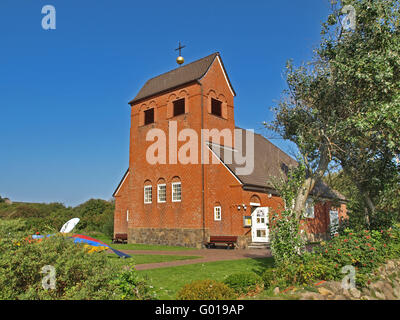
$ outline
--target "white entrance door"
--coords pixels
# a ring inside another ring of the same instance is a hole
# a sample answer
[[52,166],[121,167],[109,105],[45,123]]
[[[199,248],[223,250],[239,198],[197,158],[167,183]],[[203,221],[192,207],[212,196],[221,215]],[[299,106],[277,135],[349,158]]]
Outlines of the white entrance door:
[[255,208],[252,214],[252,241],[255,242],[267,242],[269,241],[268,232],[268,225],[267,227],[269,208],[267,207],[257,207],[259,208]]
[[339,215],[337,210],[331,210],[330,213],[330,232],[333,237],[338,231],[339,223]]

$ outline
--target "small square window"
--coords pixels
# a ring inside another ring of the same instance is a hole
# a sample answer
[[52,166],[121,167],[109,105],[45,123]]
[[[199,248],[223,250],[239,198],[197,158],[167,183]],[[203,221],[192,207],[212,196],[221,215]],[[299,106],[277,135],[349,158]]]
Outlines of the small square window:
[[221,207],[219,206],[215,206],[214,209],[214,220],[217,221],[221,221],[222,218],[221,213]]
[[222,102],[218,100],[212,98],[211,101],[211,112],[212,114],[217,116],[222,117]]
[[145,119],[143,120],[145,120],[144,124],[146,125],[154,123],[154,107],[153,109],[149,109],[144,111]]
[[144,203],[147,204],[152,203],[152,186],[145,186],[144,189]]
[[185,113],[185,99],[183,98],[184,99],[180,99],[173,102],[173,115],[174,117]]
[[172,183],[172,202],[180,202],[181,200],[181,184],[180,182],[178,183]]
[[159,184],[158,187],[158,203],[165,203],[166,201],[166,185],[164,184]]

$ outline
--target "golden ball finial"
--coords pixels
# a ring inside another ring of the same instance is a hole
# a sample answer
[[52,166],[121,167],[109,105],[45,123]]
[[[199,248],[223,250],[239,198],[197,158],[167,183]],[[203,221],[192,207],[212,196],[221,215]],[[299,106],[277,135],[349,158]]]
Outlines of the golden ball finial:
[[177,64],[182,65],[184,62],[184,58],[181,56],[179,56],[176,60]]

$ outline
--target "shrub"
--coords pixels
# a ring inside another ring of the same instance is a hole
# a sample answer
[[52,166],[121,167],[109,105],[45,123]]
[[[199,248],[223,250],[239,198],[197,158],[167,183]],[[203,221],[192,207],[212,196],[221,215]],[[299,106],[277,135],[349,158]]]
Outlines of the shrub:
[[[107,254],[101,252],[89,253],[83,245],[76,244],[62,236],[55,236],[39,241],[30,239],[5,237],[0,238],[0,295],[0,299],[14,300],[29,299],[71,299],[75,300],[86,299],[142,299],[148,297],[145,288],[146,284],[129,270],[121,270],[121,266],[112,263]],[[42,268],[49,265],[53,266],[56,272],[55,279],[56,288],[47,290],[42,287],[42,280],[46,275],[42,273]],[[13,221],[13,226],[8,225],[8,230],[19,228],[17,221]],[[131,289],[131,293],[126,292]]]
[[294,285],[292,284],[309,285],[314,284],[318,280],[330,280],[334,279],[335,272],[333,266],[331,262],[325,259],[322,259],[314,255],[307,253],[305,253],[302,258],[298,263],[288,264],[280,268],[278,273],[279,285]]
[[265,288],[276,287],[288,287],[294,285],[310,285],[319,280],[329,280],[334,279],[335,271],[333,267],[333,264],[328,261],[310,253],[304,253],[302,257],[298,259],[296,263],[289,263],[285,265],[279,265],[279,267],[265,270],[262,276]]
[[287,173],[287,179],[280,178],[274,181],[270,181],[281,196],[285,205],[283,210],[273,210],[270,223],[268,224],[270,232],[271,251],[277,266],[291,264],[297,260],[305,247],[305,239],[301,234],[300,229],[301,225],[296,213],[290,205],[296,201],[297,195],[306,177],[306,168],[304,162],[299,158],[299,166],[289,169]]
[[38,231],[42,233],[53,233],[59,231],[63,224],[72,218],[77,217],[81,219],[74,231],[78,233],[95,232],[103,232],[107,237],[112,237],[114,220],[114,202],[101,200],[92,199],[76,207],[66,207],[62,204],[58,203],[43,204],[35,203],[16,203],[9,205],[0,202],[0,217],[10,220],[13,219],[24,219],[26,222],[27,230],[34,233]]
[[177,296],[177,300],[230,300],[235,299],[236,296],[234,290],[227,286],[226,284],[212,280],[200,280],[187,284],[178,292]]
[[266,289],[272,287],[277,283],[276,278],[277,277],[275,268],[267,268],[263,273],[261,277],[263,281],[264,285],[264,289],[265,287]]
[[236,273],[229,276],[225,279],[224,283],[231,288],[234,289],[237,294],[246,294],[253,291],[257,291],[263,287],[264,285],[261,277],[254,273],[250,272],[243,273]]
[[365,284],[366,275],[371,274],[373,270],[377,268],[380,264],[391,258],[398,258],[400,251],[400,230],[397,225],[387,230],[374,231],[364,230],[355,232],[349,229],[344,230],[342,235],[337,236],[326,243],[323,242],[319,248],[315,249],[314,255],[331,263],[335,269],[334,273],[336,279],[340,279],[344,276],[341,272],[341,268],[347,265],[351,265],[355,267],[356,271],[356,283],[361,286]]
[[278,286],[281,287],[287,287],[293,285],[311,285],[320,280],[339,280],[343,279],[344,275],[341,271],[344,266],[350,265],[355,267],[356,271],[356,284],[363,287],[372,273],[382,263],[390,259],[400,258],[400,226],[396,225],[386,230],[374,231],[364,230],[355,232],[349,229],[343,230],[343,234],[336,236],[329,241],[323,242],[311,252],[305,252],[291,263],[279,263],[275,269],[267,269],[262,276],[263,281],[266,288]]
[[116,279],[110,282],[118,287],[121,293],[120,295],[122,300],[149,300],[156,297],[154,292],[153,292],[145,279],[139,276],[133,264],[124,267],[124,271],[117,275]]

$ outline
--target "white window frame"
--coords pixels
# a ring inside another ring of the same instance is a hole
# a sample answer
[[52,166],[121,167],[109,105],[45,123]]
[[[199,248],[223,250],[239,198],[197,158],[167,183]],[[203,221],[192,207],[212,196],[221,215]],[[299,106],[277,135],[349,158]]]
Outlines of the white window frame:
[[314,219],[315,217],[315,207],[314,202],[312,198],[308,198],[306,201],[304,216],[306,218],[310,219]]
[[126,213],[126,221],[129,222],[129,210],[127,210]]
[[[214,221],[221,221],[222,219],[222,210],[221,206],[214,206]],[[218,210],[219,212],[219,218],[218,215]]]
[[[160,203],[166,203],[167,199],[167,191],[166,184],[158,184],[157,187],[157,202]],[[160,200],[160,187],[165,187],[165,200]]]
[[[172,197],[172,202],[181,202],[182,198],[182,186],[181,182],[174,182],[176,183],[172,183],[172,193],[171,191]],[[175,196],[174,187],[176,185],[180,185],[180,199],[178,200],[174,200],[174,194]]]
[[[151,204],[152,202],[152,186],[150,185],[146,185],[148,186],[144,186],[144,203],[147,204]],[[150,201],[146,201],[146,189],[150,189]]]

